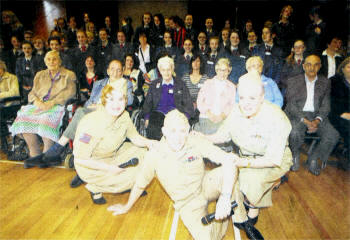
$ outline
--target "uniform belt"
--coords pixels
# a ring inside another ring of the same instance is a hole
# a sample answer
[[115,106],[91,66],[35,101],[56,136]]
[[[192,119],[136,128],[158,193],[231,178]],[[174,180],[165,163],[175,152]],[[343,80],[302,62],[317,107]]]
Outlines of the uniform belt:
[[239,156],[243,158],[253,158],[260,157],[264,156],[260,154],[253,154],[255,153],[251,154],[243,154],[241,150],[239,148]]

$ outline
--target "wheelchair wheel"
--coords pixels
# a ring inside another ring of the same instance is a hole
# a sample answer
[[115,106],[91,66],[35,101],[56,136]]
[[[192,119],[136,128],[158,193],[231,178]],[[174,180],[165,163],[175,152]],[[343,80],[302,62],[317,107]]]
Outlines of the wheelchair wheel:
[[68,153],[67,155],[66,153],[66,156],[64,160],[64,164],[65,168],[70,169],[74,169],[74,157],[72,153]]

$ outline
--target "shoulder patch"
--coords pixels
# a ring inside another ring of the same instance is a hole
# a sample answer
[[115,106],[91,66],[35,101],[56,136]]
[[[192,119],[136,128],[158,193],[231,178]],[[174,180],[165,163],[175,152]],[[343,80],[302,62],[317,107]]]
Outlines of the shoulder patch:
[[91,135],[84,133],[82,133],[79,138],[79,141],[84,142],[82,143],[88,144],[90,141],[92,137]]

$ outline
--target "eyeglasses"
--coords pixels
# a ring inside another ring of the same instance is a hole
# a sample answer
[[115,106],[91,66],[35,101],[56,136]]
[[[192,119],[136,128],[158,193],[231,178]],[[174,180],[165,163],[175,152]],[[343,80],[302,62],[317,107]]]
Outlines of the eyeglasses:
[[313,64],[309,63],[306,63],[304,64],[306,68],[316,67],[320,67],[321,65],[321,63],[317,63]]

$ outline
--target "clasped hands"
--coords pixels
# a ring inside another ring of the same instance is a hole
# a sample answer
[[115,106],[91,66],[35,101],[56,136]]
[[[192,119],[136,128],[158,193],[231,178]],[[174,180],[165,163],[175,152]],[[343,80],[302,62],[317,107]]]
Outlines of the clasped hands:
[[304,118],[303,122],[307,127],[308,128],[307,132],[310,133],[314,133],[318,130],[318,126],[320,122],[320,120],[319,119],[315,119],[311,121],[307,120],[309,119]]

